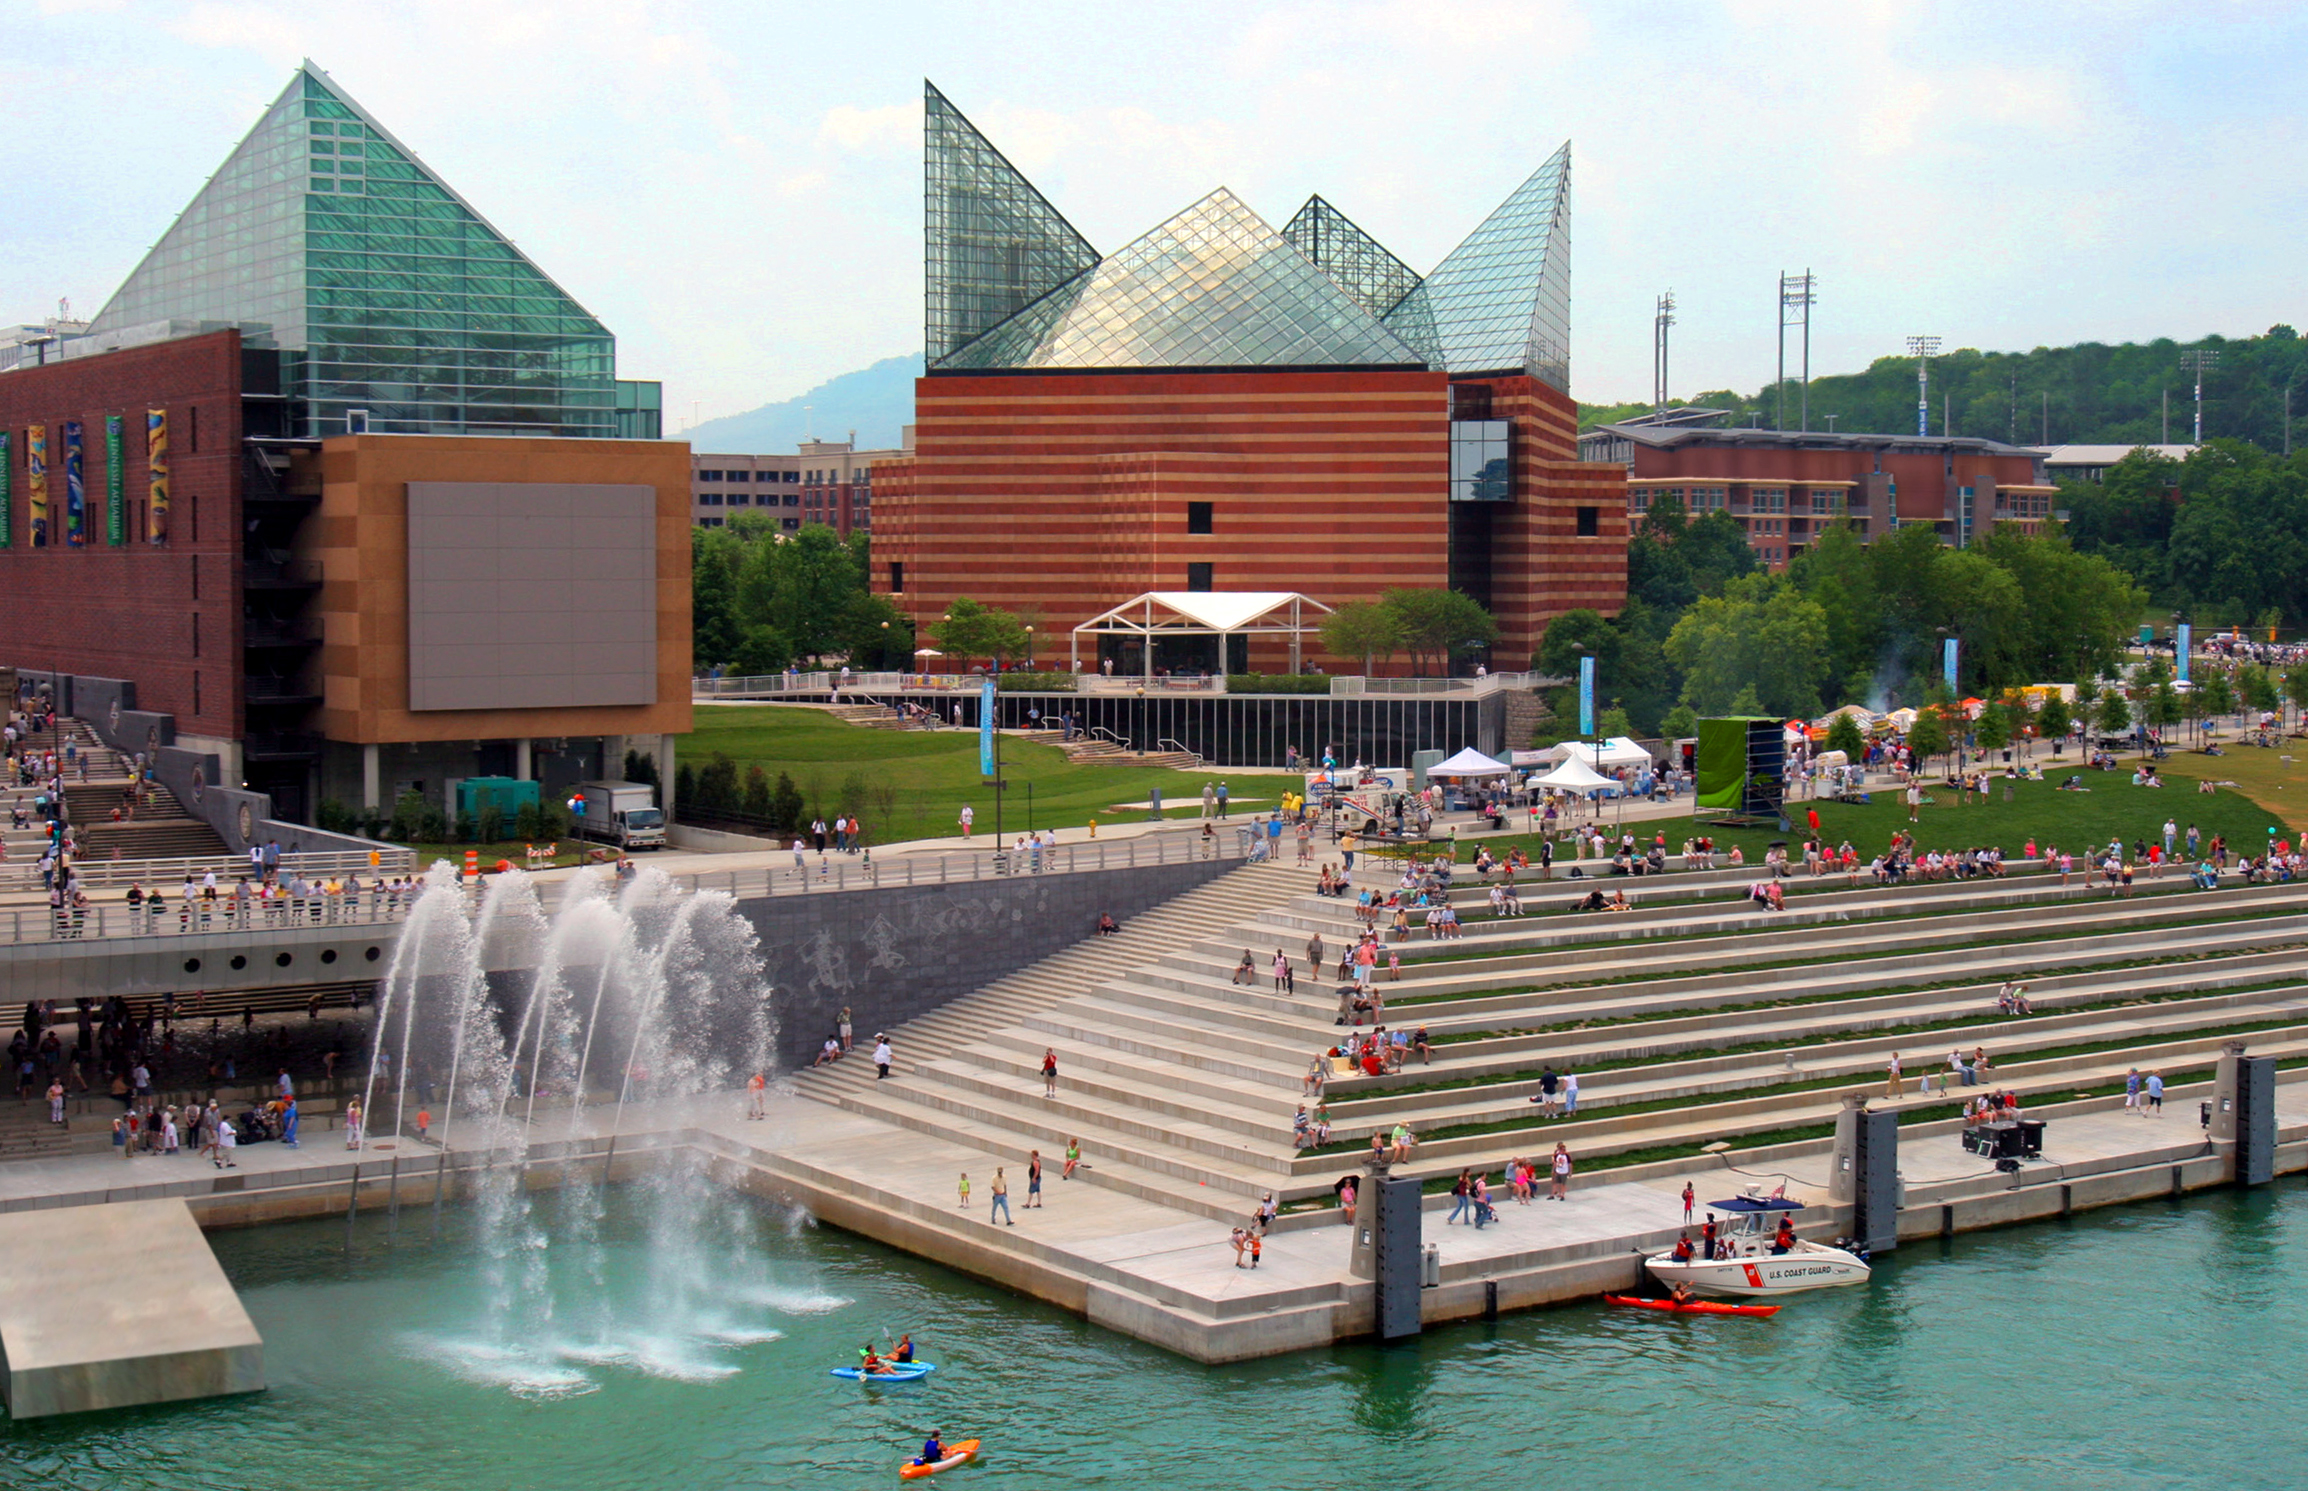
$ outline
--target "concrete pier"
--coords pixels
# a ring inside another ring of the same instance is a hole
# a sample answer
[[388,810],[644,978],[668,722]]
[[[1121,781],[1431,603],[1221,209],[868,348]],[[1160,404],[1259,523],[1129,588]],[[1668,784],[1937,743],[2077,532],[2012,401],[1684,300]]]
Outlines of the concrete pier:
[[154,1200],[93,1207],[52,1207],[0,1215],[0,1255],[11,1259],[12,1287],[0,1294],[0,1394],[15,1419],[256,1391],[264,1387],[263,1342],[183,1200]]

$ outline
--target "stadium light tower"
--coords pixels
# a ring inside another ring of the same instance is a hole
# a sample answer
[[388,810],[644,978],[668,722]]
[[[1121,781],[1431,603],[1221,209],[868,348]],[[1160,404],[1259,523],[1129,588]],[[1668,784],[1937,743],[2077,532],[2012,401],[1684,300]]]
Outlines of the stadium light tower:
[[1662,414],[1668,398],[1669,370],[1669,329],[1675,322],[1675,302],[1674,293],[1671,288],[1658,298],[1655,317],[1655,371],[1654,410],[1655,416]]
[[1918,436],[1928,436],[1928,359],[1939,351],[1942,339],[1937,336],[1911,335],[1906,339],[1908,351],[1918,358],[1919,397],[1918,402]]
[[2203,437],[2202,416],[2203,382],[2205,373],[2218,367],[2221,354],[2217,349],[2188,349],[2181,354],[2182,367],[2194,373],[2194,414],[2193,443],[2201,445]]
[[1801,275],[1781,274],[1779,282],[1780,316],[1779,348],[1778,427],[1784,429],[1786,329],[1793,324],[1802,327],[1801,349],[1801,394],[1800,429],[1808,432],[1808,359],[1810,335],[1811,308],[1815,303],[1815,277],[1808,269]]

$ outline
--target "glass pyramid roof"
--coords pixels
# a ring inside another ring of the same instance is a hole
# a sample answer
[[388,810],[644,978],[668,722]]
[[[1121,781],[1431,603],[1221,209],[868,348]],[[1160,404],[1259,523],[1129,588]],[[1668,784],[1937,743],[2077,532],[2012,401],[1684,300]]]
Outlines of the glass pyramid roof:
[[1567,392],[1569,381],[1569,217],[1570,147],[1567,141],[1385,317],[1389,327],[1416,345],[1430,324],[1442,364],[1452,373],[1522,371]]
[[1382,318],[1421,282],[1417,274],[1319,195],[1312,195],[1282,231],[1282,236],[1317,265],[1371,315]]
[[925,340],[927,364],[937,366],[964,345],[1097,264],[1098,253],[932,84],[925,82]]
[[1087,275],[1019,318],[1048,325],[1027,351],[1008,341],[1009,326],[986,340],[1000,343],[1001,361],[956,360],[954,365],[1070,368],[1421,365],[1419,357],[1230,192],[1221,188],[1101,262]]
[[171,319],[234,322],[247,332],[268,331],[283,354],[284,391],[297,401],[300,434],[345,431],[347,411],[366,410],[371,430],[427,433],[502,432],[606,437],[615,433],[614,341],[608,331],[309,61],[98,315],[93,331]]

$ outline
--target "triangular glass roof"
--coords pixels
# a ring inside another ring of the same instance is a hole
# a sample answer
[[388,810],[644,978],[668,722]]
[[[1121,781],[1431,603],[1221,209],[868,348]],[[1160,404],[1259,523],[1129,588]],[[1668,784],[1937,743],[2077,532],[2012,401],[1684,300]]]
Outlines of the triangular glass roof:
[[1420,359],[1260,218],[1223,187],[1102,261],[1084,280],[1053,300],[1070,301],[1061,308],[1035,308],[1050,326],[1030,352],[1003,361],[971,364],[1064,368],[1420,365]]
[[1570,144],[1566,142],[1386,316],[1387,325],[1415,345],[1429,323],[1444,366],[1452,373],[1521,371],[1568,392],[1569,378],[1569,220]]
[[936,88],[925,80],[925,346],[928,366],[937,366],[953,352],[1098,263],[1098,253]]
[[304,435],[342,432],[356,408],[378,432],[458,433],[471,431],[608,436],[615,432],[614,340],[605,328],[320,70],[309,61],[100,313],[93,329],[106,330],[171,319],[238,323],[246,333],[267,328],[284,354],[284,389],[297,403]]
[[1420,283],[1421,277],[1319,195],[1313,195],[1282,230],[1282,236],[1317,265],[1373,317],[1383,317]]

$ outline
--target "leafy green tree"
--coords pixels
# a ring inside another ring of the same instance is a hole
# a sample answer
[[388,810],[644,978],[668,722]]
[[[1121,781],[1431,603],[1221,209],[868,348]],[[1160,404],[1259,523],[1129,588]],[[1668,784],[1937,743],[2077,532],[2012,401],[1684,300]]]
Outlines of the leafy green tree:
[[888,596],[861,592],[850,598],[839,625],[839,642],[851,666],[862,670],[903,671],[911,667],[916,646],[914,625]]
[[2099,695],[2096,706],[2095,722],[2102,735],[2119,736],[2128,731],[2132,723],[2132,714],[2123,691],[2119,688],[2109,688]]
[[775,627],[758,623],[744,627],[729,664],[738,676],[757,676],[778,673],[794,660],[794,650],[787,636]]
[[1363,674],[1372,674],[1375,663],[1390,659],[1402,646],[1399,623],[1395,613],[1380,603],[1368,601],[1350,601],[1341,604],[1322,620],[1320,636],[1323,649],[1335,659],[1360,663]]
[[2000,702],[1990,702],[1983,707],[1973,729],[1973,735],[1979,748],[1987,752],[1999,751],[2009,744],[2012,738],[2011,717],[2007,706]]
[[1659,727],[1661,735],[1668,740],[1688,739],[1696,736],[1697,716],[1689,705],[1678,703],[1662,719]]
[[2063,695],[2055,691],[2046,697],[2037,716],[2037,727],[2040,738],[2052,741],[2062,740],[2073,726],[2073,714]]
[[1915,721],[1907,733],[1907,742],[1917,755],[1919,768],[1931,759],[1952,749],[1952,743],[1940,706],[1927,705],[1918,709]]
[[2239,708],[2236,683],[2226,668],[2212,667],[2203,670],[2194,693],[2203,715],[2215,720],[2235,713]]
[[1553,676],[1575,678],[1582,654],[1592,654],[1596,659],[1598,678],[1615,677],[1625,635],[1598,611],[1585,607],[1561,613],[1547,624],[1534,660],[1534,670]]
[[1842,751],[1850,762],[1857,763],[1863,758],[1866,748],[1865,736],[1854,715],[1838,714],[1830,723],[1825,742],[1827,751]]
[[692,639],[693,665],[698,671],[735,661],[743,625],[737,614],[737,574],[747,558],[744,542],[726,529],[692,529]]
[[741,810],[750,818],[767,820],[771,805],[771,792],[766,772],[759,764],[749,764],[745,771]]
[[1826,620],[1819,606],[1767,574],[1729,581],[1721,597],[1702,597],[1676,624],[1666,641],[1665,654],[1685,675],[1681,699],[1702,716],[1720,715],[1731,709],[1743,690],[1752,690],[1757,702],[1756,713],[1775,713],[1784,718],[1809,717],[1819,712],[1819,689],[1827,677]]
[[2157,731],[2168,731],[2187,717],[2181,696],[2171,682],[2167,680],[2156,684],[2143,702],[2142,721]]
[[999,608],[985,606],[967,597],[957,597],[940,621],[931,630],[938,648],[948,656],[965,661],[985,658],[999,665],[1025,655],[1029,641],[1024,622],[1016,614]]
[[1414,672],[1423,676],[1430,661],[1438,674],[1448,674],[1452,658],[1495,642],[1499,629],[1489,612],[1465,594],[1445,588],[1392,587],[1383,592],[1381,604],[1395,616],[1403,648],[1412,656]]
[[2258,713],[2275,714],[2281,707],[2282,697],[2276,680],[2265,666],[2253,665],[2243,670],[2237,681],[2237,690],[2244,706]]
[[787,773],[780,772],[771,795],[769,815],[772,826],[781,831],[791,831],[798,828],[803,821],[804,801],[802,794]]
[[2283,692],[2291,703],[2296,715],[2308,720],[2308,660],[2303,660],[2286,671],[2283,676]]
[[1626,710],[1615,703],[1611,707],[1601,710],[1596,722],[1596,732],[1599,737],[1608,739],[1633,736],[1634,730]]
[[827,526],[810,523],[794,534],[751,544],[737,582],[737,613],[746,626],[768,626],[781,635],[795,655],[815,661],[842,649],[852,599],[865,589],[854,552]]
[[1753,681],[1744,684],[1731,701],[1726,712],[1733,717],[1755,718],[1765,716],[1768,712]]

